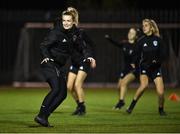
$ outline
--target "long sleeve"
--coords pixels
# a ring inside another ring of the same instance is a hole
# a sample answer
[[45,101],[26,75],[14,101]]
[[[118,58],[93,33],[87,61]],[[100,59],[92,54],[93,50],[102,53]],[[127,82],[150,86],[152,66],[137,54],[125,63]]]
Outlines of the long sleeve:
[[93,42],[85,32],[83,32],[83,44],[84,48],[83,49],[83,53],[85,58],[91,57],[95,58],[95,47]]
[[91,57],[95,58],[95,54],[94,43],[93,42],[86,33],[82,30],[78,32],[77,39],[75,41],[78,45],[79,43],[82,50],[83,57],[86,59],[86,58]]
[[142,51],[141,46],[141,41],[138,41],[135,46],[134,51],[134,53],[132,59],[132,64],[137,64],[137,61],[139,63],[141,56]]
[[57,36],[55,32],[55,30],[51,30],[47,37],[45,37],[44,41],[41,43],[40,48],[41,54],[43,58],[51,58],[51,56],[49,52],[49,50],[52,46],[57,40]]
[[115,40],[110,37],[106,38],[109,42],[118,47],[121,48],[123,47],[123,43],[121,43]]

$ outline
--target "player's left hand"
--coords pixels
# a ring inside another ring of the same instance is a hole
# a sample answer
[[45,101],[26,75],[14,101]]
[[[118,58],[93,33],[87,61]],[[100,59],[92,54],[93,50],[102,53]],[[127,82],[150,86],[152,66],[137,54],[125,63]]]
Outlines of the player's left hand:
[[132,68],[134,69],[135,68],[135,64],[131,64]]
[[95,68],[96,66],[96,60],[94,58],[90,57],[89,58],[88,56],[87,61],[91,62],[90,63],[91,68]]

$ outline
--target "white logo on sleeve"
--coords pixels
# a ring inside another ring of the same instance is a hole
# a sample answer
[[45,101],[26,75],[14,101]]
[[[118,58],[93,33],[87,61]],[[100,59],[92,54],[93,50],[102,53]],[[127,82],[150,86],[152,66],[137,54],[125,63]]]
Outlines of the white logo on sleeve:
[[65,38],[61,41],[63,42],[67,42],[67,40]]
[[147,44],[146,43],[142,46],[147,47]]
[[156,46],[158,45],[158,42],[157,41],[153,41],[153,45]]

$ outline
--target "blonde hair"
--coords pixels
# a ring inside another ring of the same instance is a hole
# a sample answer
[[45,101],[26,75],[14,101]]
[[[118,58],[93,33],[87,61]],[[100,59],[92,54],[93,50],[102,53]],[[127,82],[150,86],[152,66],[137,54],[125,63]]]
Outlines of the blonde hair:
[[144,19],[143,22],[145,22],[149,23],[152,29],[153,36],[154,35],[160,37],[160,34],[159,29],[155,21],[151,19]]
[[62,17],[64,15],[68,15],[72,16],[72,19],[76,26],[77,23],[76,22],[76,17],[74,13],[70,11],[66,10],[62,12]]
[[68,7],[67,10],[68,11],[72,13],[74,17],[74,21],[76,26],[78,26],[79,22],[79,14],[77,10],[78,9],[76,9],[73,7]]

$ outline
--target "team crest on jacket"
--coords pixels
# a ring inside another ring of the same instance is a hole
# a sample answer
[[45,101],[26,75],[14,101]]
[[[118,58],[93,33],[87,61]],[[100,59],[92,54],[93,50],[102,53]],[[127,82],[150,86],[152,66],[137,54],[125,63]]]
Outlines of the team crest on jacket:
[[153,45],[156,46],[158,45],[158,42],[157,41],[153,41]]
[[74,43],[77,39],[77,35],[73,35],[73,41]]

